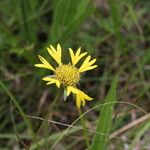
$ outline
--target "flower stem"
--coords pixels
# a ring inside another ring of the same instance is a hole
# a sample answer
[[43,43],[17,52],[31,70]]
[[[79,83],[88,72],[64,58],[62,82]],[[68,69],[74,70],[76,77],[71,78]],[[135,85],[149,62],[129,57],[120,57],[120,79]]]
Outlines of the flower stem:
[[83,118],[81,109],[79,107],[78,111],[80,119],[81,125],[83,129],[83,133],[85,140],[87,148],[88,150],[90,147],[89,140],[86,128],[85,119]]

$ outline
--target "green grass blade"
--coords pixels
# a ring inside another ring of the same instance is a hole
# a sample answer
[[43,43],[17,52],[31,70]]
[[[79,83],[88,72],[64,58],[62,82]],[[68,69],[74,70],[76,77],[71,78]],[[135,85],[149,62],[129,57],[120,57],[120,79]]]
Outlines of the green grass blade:
[[[6,140],[11,139],[12,140],[13,139],[18,140],[15,134],[9,133],[0,133],[0,139],[8,139]],[[20,135],[21,140],[22,139],[31,140],[32,139],[31,136],[25,135]]]
[[58,41],[61,41],[63,43],[64,42],[70,37],[75,33],[73,32],[76,32],[85,19],[86,18],[93,12],[94,12],[94,8],[95,9],[93,6],[88,6],[87,9],[87,11],[82,14],[82,15],[69,25],[68,26],[68,27],[64,33],[62,33],[62,35]]
[[[69,16],[71,16],[73,20],[73,15],[74,11],[73,11],[69,14],[70,11],[69,11],[71,7],[74,2],[73,3],[69,0],[59,0],[56,5],[54,9],[55,10],[54,13],[54,17],[52,27],[52,37],[53,41],[56,41],[57,40],[59,36],[61,36],[62,33],[64,29],[65,28],[67,27],[66,23],[68,19],[66,19],[71,17]],[[77,5],[74,5],[74,9],[72,10],[75,10],[76,6]],[[71,19],[70,22],[72,21]]]
[[[46,144],[44,143],[46,142],[44,138],[42,138],[42,139],[35,143],[36,144],[31,145],[30,150],[34,150],[35,149],[36,150],[38,146],[39,147],[40,146],[41,147]],[[62,132],[58,132],[58,133],[53,134],[47,138],[47,142],[49,142],[52,141],[50,142],[55,141],[61,136]],[[67,135],[67,136],[72,134],[78,131],[80,129],[71,129],[67,131],[68,132],[64,134]]]
[[[146,121],[143,126],[143,124],[142,124],[139,129],[136,133],[134,138],[131,143],[130,148],[130,150],[134,149],[134,148],[138,142],[139,140],[140,142],[141,137],[144,136],[145,132],[146,134],[146,131],[150,130],[150,120]],[[149,116],[150,119],[150,113],[146,115]]]
[[[97,126],[97,130],[95,131],[102,133],[106,135],[95,134],[95,135],[92,142],[91,149],[92,150],[105,150],[106,145],[108,141],[109,134],[112,124],[112,116],[114,104],[112,103],[113,104],[103,106],[101,110],[101,114],[100,114]],[[116,91],[118,79],[118,76],[116,76],[112,82],[111,87],[105,100],[105,104],[112,102],[116,102]]]
[[88,13],[90,9],[88,9],[89,0],[78,0],[74,1],[68,0],[59,0],[54,7],[54,12],[53,21],[52,25],[51,32],[52,41],[55,42],[59,41],[59,40],[64,38],[63,35],[68,33],[68,32],[70,29],[70,27],[74,29],[74,25],[76,30],[77,28],[78,30],[78,20],[82,19],[83,20],[86,18],[81,16],[87,16],[84,14],[88,14]]
[[2,81],[0,79],[0,85],[8,95],[10,98],[10,99],[17,108],[20,113],[22,116],[25,122],[29,129],[32,136],[34,136],[32,125],[29,119],[26,117],[24,112],[17,100],[12,94]]
[[145,43],[144,35],[143,37],[143,32],[140,24],[138,20],[139,20],[140,14],[138,17],[138,15],[132,6],[133,5],[126,4],[128,5],[126,5],[129,11],[129,13],[131,17],[131,18],[133,21],[140,35],[140,37],[143,43],[144,41]]

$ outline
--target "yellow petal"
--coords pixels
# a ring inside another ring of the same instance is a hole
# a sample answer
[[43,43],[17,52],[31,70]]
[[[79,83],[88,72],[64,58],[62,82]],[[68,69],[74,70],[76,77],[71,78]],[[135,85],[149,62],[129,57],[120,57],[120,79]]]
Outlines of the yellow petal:
[[96,61],[96,59],[92,59],[94,60],[90,61],[90,65],[93,65]]
[[80,54],[81,50],[81,47],[79,47],[79,48],[75,54],[74,53],[72,49],[70,47],[69,49],[71,60],[73,65],[76,65],[82,57],[83,57],[88,53],[86,52]]
[[90,97],[82,91],[76,88],[69,86],[67,88],[67,96],[70,95],[71,92],[75,94],[76,96],[76,104],[79,109],[81,107],[81,103],[83,107],[84,106],[86,102],[85,100],[89,101],[94,99]]
[[80,97],[76,95],[76,105],[79,109],[81,107],[81,103],[82,101]]
[[77,56],[79,56],[81,51],[81,47],[79,47],[76,53]]
[[[87,68],[85,69],[87,70],[83,70],[86,71],[91,70],[97,67],[97,65],[92,65],[94,66],[91,66]],[[82,72],[83,72],[84,71],[82,71]]]
[[75,56],[73,51],[70,47],[69,49],[70,55],[72,62],[73,65],[74,63],[75,60],[74,59]]
[[[81,66],[79,69],[79,72],[81,73],[81,72],[85,72],[85,71],[91,70],[97,67],[97,65],[93,65],[96,62],[96,59],[94,59],[90,61],[91,57],[90,55],[86,58]],[[92,66],[93,65],[93,66]]]
[[86,104],[85,100],[82,100],[82,106],[85,106],[85,102]]
[[47,85],[55,83],[58,88],[60,88],[60,84],[59,80],[55,79],[56,78],[45,77],[41,80],[48,81],[47,84]]
[[78,93],[78,90],[76,88],[69,86],[67,88],[67,96],[69,96],[71,92],[75,94],[76,93]]
[[57,44],[57,50],[60,56],[61,56],[62,50],[60,44]]
[[56,50],[51,44],[49,49],[49,47],[47,47],[47,49],[48,53],[52,56],[55,61],[60,65],[62,65],[61,59],[62,51],[60,44],[59,45],[58,43],[57,48]]
[[53,71],[55,71],[55,69],[50,65],[48,61],[43,58],[42,56],[38,55],[39,58],[42,63],[43,64],[35,64],[36,67],[44,68],[49,69]]

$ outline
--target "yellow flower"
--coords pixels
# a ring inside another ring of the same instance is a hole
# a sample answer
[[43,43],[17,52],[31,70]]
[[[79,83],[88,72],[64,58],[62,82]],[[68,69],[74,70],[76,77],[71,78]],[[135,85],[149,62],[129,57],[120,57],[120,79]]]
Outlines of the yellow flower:
[[94,99],[90,97],[89,96],[79,89],[78,90],[77,85],[80,79],[81,73],[85,72],[86,71],[91,70],[97,67],[98,66],[93,64],[96,62],[96,59],[91,60],[91,56],[90,55],[86,57],[86,58],[80,67],[76,67],[77,63],[86,55],[87,55],[87,52],[81,53],[81,48],[78,49],[76,53],[75,54],[71,48],[69,48],[69,51],[71,59],[71,63],[67,64],[63,64],[62,61],[61,56],[62,58],[62,50],[60,44],[58,44],[56,50],[51,44],[50,47],[47,47],[47,50],[50,55],[58,64],[58,66],[57,67],[53,67],[50,63],[41,56],[39,54],[39,58],[41,62],[40,64],[35,64],[36,67],[45,68],[50,70],[54,72],[53,75],[49,76],[43,78],[44,81],[47,81],[47,85],[52,84],[56,84],[56,85],[59,89],[61,85],[65,88],[66,94],[66,96],[69,96],[71,92],[72,93],[75,94],[76,98],[76,104],[78,108],[85,105],[86,100],[89,101]]

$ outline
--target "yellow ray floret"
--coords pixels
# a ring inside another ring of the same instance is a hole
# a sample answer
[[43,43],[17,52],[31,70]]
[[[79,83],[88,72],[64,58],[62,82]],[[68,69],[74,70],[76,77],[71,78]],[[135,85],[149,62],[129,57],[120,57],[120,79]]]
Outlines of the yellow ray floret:
[[81,53],[80,55],[81,49],[80,47],[74,55],[74,53],[72,49],[70,47],[69,50],[71,58],[72,64],[75,65],[77,64],[79,60],[87,54],[87,52]]
[[90,54],[85,60],[79,69],[80,74],[82,72],[84,72],[90,70],[91,70],[97,67],[97,65],[93,65],[96,61],[96,59],[94,59],[90,61],[91,57]]
[[51,44],[49,49],[49,47],[47,47],[47,49],[49,53],[60,66],[62,64],[61,59],[62,52],[60,44],[59,45],[58,43],[57,48],[56,50]]
[[42,56],[38,55],[39,58],[42,63],[43,64],[35,64],[36,67],[44,68],[49,69],[53,71],[55,71],[55,69],[50,65],[48,61],[43,58]]
[[67,95],[68,97],[71,92],[75,94],[76,96],[76,104],[79,109],[81,107],[81,103],[83,107],[85,104],[85,100],[89,101],[94,99],[90,97],[86,94],[80,90],[76,88],[69,86],[67,88]]
[[60,88],[60,84],[59,80],[58,80],[54,78],[49,77],[45,77],[41,80],[48,81],[47,84],[47,85],[55,83],[58,88]]
[[69,51],[71,59],[71,63],[69,62],[65,64],[63,64],[61,59],[62,55],[62,50],[60,44],[58,44],[56,50],[51,44],[47,49],[48,52],[51,56],[58,64],[58,65],[54,67],[46,60],[41,56],[39,54],[38,56],[41,62],[41,63],[34,65],[37,67],[49,69],[53,71],[53,74],[45,77],[42,79],[47,82],[47,85],[51,84],[55,84],[59,89],[61,85],[63,87],[66,89],[65,96],[65,97],[70,95],[70,93],[74,94],[76,99],[76,105],[79,109],[82,106],[84,106],[87,100],[88,101],[93,100],[93,98],[89,97],[89,96],[79,89],[78,90],[77,86],[81,78],[80,77],[83,71],[84,72],[90,70],[91,70],[97,67],[97,65],[95,65],[96,59],[91,60],[91,56],[90,55],[86,57],[81,66],[79,68],[75,65],[87,54],[87,52],[81,53],[81,48],[77,48],[79,49],[75,52],[70,48],[69,47]]

